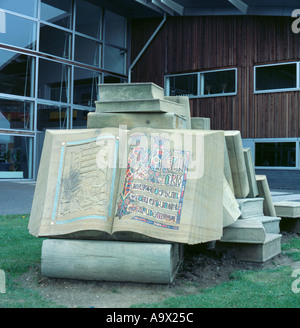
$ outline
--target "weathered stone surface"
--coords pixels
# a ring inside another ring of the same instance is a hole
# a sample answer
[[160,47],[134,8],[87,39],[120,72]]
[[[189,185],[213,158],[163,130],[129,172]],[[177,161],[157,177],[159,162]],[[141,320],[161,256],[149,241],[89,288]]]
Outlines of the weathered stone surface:
[[89,280],[152,283],[160,283],[167,284],[172,282],[182,260],[182,245],[176,244],[140,243],[130,242],[106,241],[75,240],[49,239],[42,242],[42,260],[41,264],[42,274],[46,277]]
[[275,234],[279,234],[280,232],[280,223],[281,219],[280,217],[262,216],[256,216],[258,217],[254,217],[246,219],[247,220],[253,220],[260,221],[262,224],[267,234],[268,233]]
[[281,253],[281,234],[266,234],[265,242],[256,244],[256,243],[252,244],[248,243],[226,243],[218,242],[216,247],[218,251],[222,252],[225,251],[229,251],[233,254],[239,259],[245,261],[263,263],[273,258]]
[[275,208],[276,214],[281,217],[294,218],[300,218],[300,202],[286,201],[283,201],[279,202],[275,202],[273,203]]
[[227,147],[231,170],[234,189],[236,198],[246,198],[249,193],[249,186],[247,173],[242,143],[241,137],[239,131],[224,131],[226,143]]
[[121,101],[123,100],[105,101],[95,101],[96,107],[96,112],[99,113],[151,113],[149,112],[163,113],[165,112],[174,113],[185,118],[186,112],[185,106],[176,102],[162,99],[132,99],[134,100]]
[[[165,100],[169,100],[180,104],[184,106],[185,110],[185,114],[184,118],[186,121],[186,129],[190,129],[192,128],[191,121],[190,107],[189,98],[185,96],[165,96],[164,98]],[[205,130],[209,130],[209,127],[208,129]]]
[[221,242],[247,243],[264,243],[266,237],[266,233],[262,222],[248,219],[249,220],[238,220],[231,225],[228,226],[223,229],[223,235],[221,239]]
[[[142,128],[127,131],[114,128],[105,129],[63,130],[48,130],[46,134],[29,224],[29,232],[36,236],[71,236],[102,239],[120,232],[128,231],[166,241],[194,244],[220,239],[223,228],[223,179],[224,133],[220,131],[188,130],[159,130]],[[158,147],[161,151],[163,144],[166,148],[165,157],[159,158]],[[180,147],[187,139],[186,148],[177,147],[176,137],[181,140]],[[169,159],[173,163],[162,170],[161,164]],[[152,167],[149,166],[149,158],[153,158]],[[167,148],[170,140],[173,147]],[[124,139],[120,133],[128,134]],[[137,167],[133,161],[138,161]],[[147,141],[144,145],[141,141]]]
[[98,87],[99,99],[102,101],[124,101],[136,99],[136,100],[147,99],[164,99],[164,89],[151,82],[147,83],[121,83],[103,84],[99,84]]
[[238,202],[235,198],[233,193],[224,175],[223,184],[223,227],[225,227],[232,224],[240,217],[241,213]]
[[249,198],[237,199],[241,212],[241,216],[240,219],[245,219],[264,215],[263,210],[263,203],[264,199],[260,197],[256,197],[258,198]]
[[271,194],[267,180],[267,177],[264,175],[256,175],[256,179],[258,188],[259,196],[260,197],[264,198],[263,207],[264,211],[264,215],[269,216],[273,216],[273,217],[277,216],[271,195]]
[[191,117],[191,128],[194,129],[206,130],[210,130],[210,118],[195,117]]
[[245,161],[247,174],[248,178],[249,186],[249,193],[248,197],[257,197],[258,195],[258,190],[255,172],[253,159],[252,158],[251,149],[249,148],[245,148],[243,149]]
[[225,142],[224,153],[224,174],[227,181],[234,195],[234,192],[235,194],[234,188],[232,175],[229,158],[228,152],[226,144],[226,140]]
[[99,128],[114,127],[119,128],[120,126],[126,129],[131,129],[139,127],[144,127],[162,129],[188,129],[188,123],[186,119],[173,113],[140,113],[136,114],[132,113],[103,113],[91,112],[88,113],[87,128]]

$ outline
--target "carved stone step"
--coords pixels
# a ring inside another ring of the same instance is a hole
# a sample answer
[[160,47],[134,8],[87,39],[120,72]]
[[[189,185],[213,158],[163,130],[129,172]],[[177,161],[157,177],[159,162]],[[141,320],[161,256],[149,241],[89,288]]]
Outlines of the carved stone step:
[[264,199],[260,197],[256,198],[247,198],[237,199],[241,212],[241,216],[240,219],[246,219],[259,216],[263,216],[264,214],[263,209],[263,205]]
[[281,253],[281,234],[266,234],[265,242],[261,243],[232,243],[216,242],[216,250],[219,252],[229,251],[239,259],[244,261],[255,262],[265,262],[271,259]]
[[280,224],[281,218],[277,217],[265,216],[258,216],[260,217],[256,217],[245,219],[247,220],[251,220],[251,221],[255,220],[261,222],[266,232],[266,233],[279,234],[280,232]]
[[258,220],[252,220],[250,219],[246,220],[242,220],[238,219],[237,221],[232,224],[228,226],[223,228],[223,235],[220,240],[220,242],[224,242],[229,243],[227,242],[240,243],[264,243],[266,238],[266,232],[262,222]]

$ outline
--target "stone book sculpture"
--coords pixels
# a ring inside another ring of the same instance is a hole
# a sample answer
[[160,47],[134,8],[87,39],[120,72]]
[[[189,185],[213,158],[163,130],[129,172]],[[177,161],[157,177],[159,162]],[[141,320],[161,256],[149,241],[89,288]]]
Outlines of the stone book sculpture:
[[221,239],[223,230],[223,177],[224,155],[224,132],[203,130],[161,130],[146,128],[138,128],[130,130],[124,130],[116,128],[104,128],[102,129],[67,130],[47,130],[44,143],[30,219],[28,228],[31,234],[38,237],[135,241],[159,241],[193,244]]

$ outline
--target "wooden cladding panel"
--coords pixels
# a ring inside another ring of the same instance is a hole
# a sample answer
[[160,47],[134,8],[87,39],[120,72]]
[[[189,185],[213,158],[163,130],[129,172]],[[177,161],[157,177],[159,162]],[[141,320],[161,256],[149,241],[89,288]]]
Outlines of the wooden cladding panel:
[[[163,87],[165,74],[187,73],[188,72],[237,67],[237,96],[217,97],[190,99],[192,116],[210,117],[212,129],[240,130],[243,138],[300,137],[299,109],[300,91],[254,94],[254,65],[295,61],[300,61],[300,34],[293,33],[291,29],[292,17],[228,16],[208,16],[206,17],[169,17],[159,33],[134,68],[132,73],[133,81],[138,82],[153,82]],[[162,19],[133,20],[132,37],[132,58],[134,59]]]

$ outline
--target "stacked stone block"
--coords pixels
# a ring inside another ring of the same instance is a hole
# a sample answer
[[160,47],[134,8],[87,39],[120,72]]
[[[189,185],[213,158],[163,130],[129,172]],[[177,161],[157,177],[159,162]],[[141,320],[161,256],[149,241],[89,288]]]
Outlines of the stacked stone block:
[[261,176],[255,175],[254,165],[249,148],[243,149],[241,138],[239,131],[225,131],[225,137],[226,141],[231,175],[227,174],[233,192],[236,198],[241,214],[236,222],[223,228],[223,235],[220,241],[217,242],[217,250],[222,251],[229,250],[242,260],[254,262],[265,262],[277,255],[281,252],[280,217],[277,217],[267,181],[266,176]]

